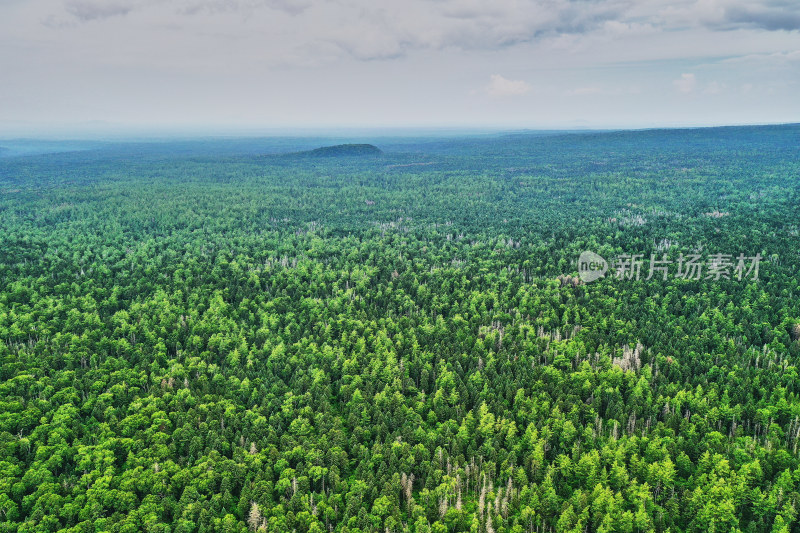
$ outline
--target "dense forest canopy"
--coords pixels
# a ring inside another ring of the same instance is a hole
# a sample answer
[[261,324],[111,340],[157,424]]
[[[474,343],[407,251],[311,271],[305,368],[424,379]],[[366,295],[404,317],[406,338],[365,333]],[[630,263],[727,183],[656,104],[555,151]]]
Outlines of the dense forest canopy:
[[[320,145],[315,141],[268,139],[105,145],[74,151],[0,159],[0,525],[2,531],[293,532],[787,532],[800,530],[800,375],[800,125],[706,129],[371,140],[384,153],[370,158],[263,157]],[[584,284],[578,276],[578,256],[587,249],[607,259],[633,253],[672,261],[691,254],[762,257],[758,277],[606,277]]]

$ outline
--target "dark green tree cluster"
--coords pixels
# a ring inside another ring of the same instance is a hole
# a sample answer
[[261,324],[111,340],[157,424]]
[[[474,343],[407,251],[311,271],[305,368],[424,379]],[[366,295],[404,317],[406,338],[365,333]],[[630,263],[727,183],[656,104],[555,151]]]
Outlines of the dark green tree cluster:
[[[205,157],[164,144],[161,151],[123,145],[95,152],[0,159],[0,531],[67,531],[186,532],[194,531],[483,533],[562,532],[797,532],[800,519],[800,236],[799,126],[775,127],[404,141],[369,159],[265,157],[245,154]],[[762,255],[758,279],[604,278],[588,284],[578,281],[577,257],[586,249],[610,259],[621,254],[658,254],[676,263],[682,253]]]

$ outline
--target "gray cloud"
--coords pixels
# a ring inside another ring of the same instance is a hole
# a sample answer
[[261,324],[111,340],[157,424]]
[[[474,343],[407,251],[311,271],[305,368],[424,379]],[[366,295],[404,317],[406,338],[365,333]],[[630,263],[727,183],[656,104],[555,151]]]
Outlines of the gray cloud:
[[256,10],[266,8],[285,12],[294,15],[298,15],[308,9],[312,4],[312,0],[195,0],[188,3],[188,5],[180,10],[183,14],[192,15],[204,12],[209,13],[232,12],[252,12]]
[[[604,22],[622,18],[628,0],[496,0],[492,3],[476,0],[407,0],[403,2],[360,0],[333,0],[315,3],[310,0],[145,0],[66,0],[63,4],[66,13],[73,21],[89,22],[167,7],[172,10],[174,17],[232,13],[250,15],[265,10],[281,11],[301,19],[300,26],[308,33],[304,37],[322,43],[332,43],[351,56],[364,60],[397,58],[414,49],[439,49],[454,47],[467,50],[500,48],[531,41],[549,35],[585,33],[601,26]],[[51,13],[47,18],[49,25],[55,27],[68,22]]]
[[[322,24],[322,32],[331,31],[336,35],[331,40],[359,59],[397,58],[413,50],[456,48],[466,50],[488,50],[505,48],[547,37],[568,34],[583,34],[601,27],[605,22],[622,17],[627,2],[618,0],[587,1],[583,0],[496,0],[491,3],[473,0],[407,0],[403,2],[378,2],[358,1],[338,4],[337,8],[340,12],[338,29],[327,28]],[[313,9],[307,14],[312,25],[314,13]]]
[[800,29],[800,3],[795,0],[703,0],[695,3],[679,4],[665,8],[661,13],[666,15],[663,19],[667,27],[676,24],[703,25],[711,29],[725,31],[743,29],[754,29],[768,31],[794,31]]
[[66,0],[63,5],[66,12],[79,21],[86,22],[124,15],[158,5],[169,6],[173,9],[176,16],[190,16],[202,13],[212,14],[225,13],[242,13],[246,14],[261,9],[271,9],[297,15],[309,8],[312,4],[312,0],[160,0]]
[[790,31],[800,29],[800,3],[796,2],[789,3],[785,2],[765,2],[760,4],[752,3],[734,5],[726,9],[725,14],[728,23],[735,27],[753,27],[771,31],[783,30]]
[[[656,0],[644,3],[633,0],[440,0],[329,0],[321,3],[307,0],[66,0],[63,7],[74,20],[88,22],[148,11],[171,12],[173,18],[226,14],[238,14],[257,26],[264,22],[263,12],[282,12],[295,18],[296,22],[283,24],[279,29],[293,32],[288,38],[296,50],[334,47],[344,54],[360,60],[395,59],[415,50],[441,50],[449,48],[468,50],[494,50],[544,39],[573,35],[580,36],[602,31],[618,32],[622,28],[646,28],[650,31],[664,31],[696,26],[718,30],[751,29],[770,30],[794,30],[800,28],[800,3],[793,0],[707,0],[699,2],[677,2],[670,0]],[[272,30],[268,22],[263,31]]]
[[66,11],[81,21],[90,21],[128,14],[130,12],[137,7],[136,2],[115,2],[83,0],[71,0],[65,3],[65,7]]

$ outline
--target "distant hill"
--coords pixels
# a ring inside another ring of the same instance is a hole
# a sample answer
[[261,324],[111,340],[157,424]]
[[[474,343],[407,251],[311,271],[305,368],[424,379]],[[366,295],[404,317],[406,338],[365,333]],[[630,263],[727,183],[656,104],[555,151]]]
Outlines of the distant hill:
[[21,156],[31,156],[47,154],[75,152],[104,148],[105,144],[97,141],[72,141],[29,139],[3,139],[0,148],[0,157],[7,158]]
[[335,157],[374,156],[383,154],[382,150],[371,144],[341,144],[338,145],[322,147],[307,151],[298,152],[289,155],[305,157]]

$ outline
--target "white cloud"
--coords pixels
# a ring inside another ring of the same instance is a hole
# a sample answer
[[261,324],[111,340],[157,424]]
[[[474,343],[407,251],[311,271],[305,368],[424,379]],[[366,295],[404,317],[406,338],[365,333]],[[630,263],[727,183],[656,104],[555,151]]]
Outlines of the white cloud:
[[680,78],[673,81],[673,86],[680,92],[686,94],[692,93],[697,85],[697,81],[695,75],[691,73],[683,73]]
[[499,97],[523,95],[531,90],[531,86],[527,82],[520,80],[510,80],[498,74],[494,74],[490,76],[490,81],[486,88],[486,93],[493,97]]
[[641,89],[637,86],[633,85],[611,86],[602,86],[592,85],[588,86],[580,87],[567,91],[567,94],[571,96],[624,96],[637,95],[641,93]]
[[732,64],[750,64],[759,65],[768,64],[779,65],[796,62],[800,62],[800,49],[788,52],[778,52],[766,54],[751,54],[725,59],[721,63]]
[[598,95],[603,93],[603,89],[599,87],[593,86],[589,86],[585,87],[580,87],[573,90],[569,92],[569,94],[578,96],[591,95]]
[[726,84],[715,81],[713,81],[705,86],[704,93],[707,94],[716,95],[722,93],[726,88]]

